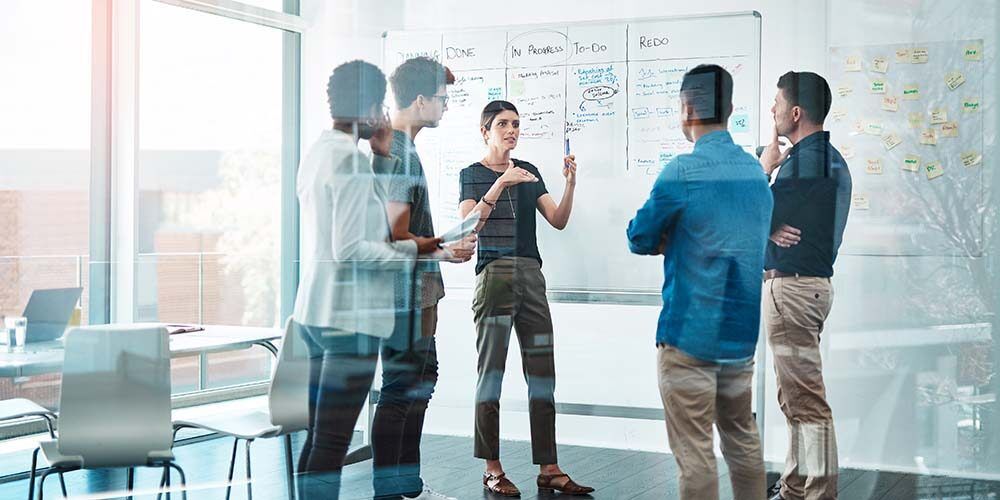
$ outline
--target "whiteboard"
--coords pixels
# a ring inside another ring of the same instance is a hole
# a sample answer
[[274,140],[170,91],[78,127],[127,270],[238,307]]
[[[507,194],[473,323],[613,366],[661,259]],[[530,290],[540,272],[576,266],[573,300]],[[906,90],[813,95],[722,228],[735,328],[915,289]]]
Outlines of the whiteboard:
[[978,256],[982,254],[985,206],[983,110],[984,61],[981,40],[958,40],[929,43],[833,47],[829,48],[828,71],[834,98],[828,123],[833,144],[842,152],[852,171],[854,198],[841,252],[848,255]]
[[[557,232],[538,214],[538,241],[549,291],[571,293],[578,292],[610,302],[629,294],[658,294],[662,284],[662,258],[630,255],[625,234],[626,225],[647,197],[657,175],[671,159],[694,148],[683,137],[679,123],[679,87],[684,72],[702,63],[716,63],[728,69],[734,76],[734,112],[729,125],[735,141],[749,151],[754,151],[759,136],[760,16],[755,12],[722,15],[486,28],[444,32],[390,31],[384,37],[383,68],[388,75],[402,62],[414,56],[430,56],[452,69],[457,82],[449,87],[449,106],[439,127],[422,131],[415,142],[427,175],[435,224],[441,231],[458,221],[459,171],[482,158],[486,150],[478,128],[481,110],[490,100],[503,99],[513,102],[521,113],[521,140],[511,156],[537,165],[554,200],[561,200],[565,184],[562,174],[564,140],[568,139],[579,166],[573,211],[568,228]],[[469,287],[474,279],[473,263],[461,266],[442,266],[448,287]]]

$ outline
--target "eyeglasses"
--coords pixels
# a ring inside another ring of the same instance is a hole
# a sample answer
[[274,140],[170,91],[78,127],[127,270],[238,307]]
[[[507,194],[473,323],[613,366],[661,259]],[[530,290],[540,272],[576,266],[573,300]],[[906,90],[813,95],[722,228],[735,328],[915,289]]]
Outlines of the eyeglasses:
[[442,104],[443,105],[447,105],[449,101],[449,97],[447,94],[443,95],[435,95],[437,94],[430,96],[441,100]]

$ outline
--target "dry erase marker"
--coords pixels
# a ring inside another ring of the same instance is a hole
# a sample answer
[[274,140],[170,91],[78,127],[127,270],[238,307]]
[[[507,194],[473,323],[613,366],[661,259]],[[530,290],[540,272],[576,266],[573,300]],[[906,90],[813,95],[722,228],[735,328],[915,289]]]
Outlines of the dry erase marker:
[[570,139],[567,137],[565,140],[565,155],[568,156],[570,155]]

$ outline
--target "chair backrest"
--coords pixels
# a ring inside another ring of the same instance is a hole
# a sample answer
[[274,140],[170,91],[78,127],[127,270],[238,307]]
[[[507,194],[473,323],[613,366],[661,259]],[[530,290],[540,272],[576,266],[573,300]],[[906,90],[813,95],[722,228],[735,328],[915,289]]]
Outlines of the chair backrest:
[[82,457],[86,468],[117,467],[147,464],[151,453],[169,451],[172,445],[170,359],[167,328],[151,326],[114,325],[73,328],[65,337],[65,357],[61,387],[58,447],[61,454]]
[[307,429],[309,417],[310,362],[308,349],[302,337],[301,327],[289,319],[286,323],[283,339],[269,389],[269,409],[272,425],[282,427],[282,434]]

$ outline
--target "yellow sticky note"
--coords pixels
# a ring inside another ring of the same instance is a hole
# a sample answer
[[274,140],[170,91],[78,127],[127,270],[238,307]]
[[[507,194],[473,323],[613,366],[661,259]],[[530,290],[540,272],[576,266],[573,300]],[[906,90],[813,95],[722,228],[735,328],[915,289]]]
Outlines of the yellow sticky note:
[[844,72],[858,72],[862,71],[862,60],[860,56],[849,56],[845,59],[844,68]]
[[979,98],[971,97],[963,100],[962,106],[963,112],[970,113],[978,112],[980,107],[980,103]]
[[855,155],[854,148],[850,146],[844,146],[839,149],[841,156],[845,159],[852,159]]
[[975,166],[981,164],[982,160],[982,156],[979,152],[975,151],[969,151],[961,154],[961,160],[964,166],[969,167]]
[[843,85],[838,87],[837,92],[840,97],[846,97],[850,95],[853,91],[852,87],[845,85]]
[[882,175],[883,173],[882,163],[880,159],[867,159],[866,174],[877,175]]
[[920,144],[925,145],[937,145],[937,132],[932,129],[928,129],[921,132],[920,139]]
[[919,112],[911,112],[908,116],[908,120],[911,128],[922,128],[924,120],[923,114]]
[[845,110],[841,109],[836,109],[832,111],[831,112],[831,116],[835,121],[839,121],[845,117],[846,117],[847,113]]
[[903,161],[902,169],[906,171],[915,172],[919,172],[920,161],[920,157],[915,155],[906,155]]
[[913,48],[910,53],[910,64],[923,64],[928,62],[929,58],[929,52],[927,48]]
[[952,121],[944,123],[941,127],[941,137],[951,138],[955,138],[959,136],[959,126],[958,122]]
[[903,100],[913,101],[915,100],[919,100],[920,97],[919,86],[915,84],[910,84],[908,85],[904,85],[902,96]]
[[867,195],[859,193],[852,196],[852,208],[856,210],[870,210],[870,201]]
[[871,81],[870,88],[870,92],[874,94],[884,94],[886,91],[886,82],[881,79],[876,79]]
[[931,110],[931,118],[930,123],[935,125],[940,124],[946,123],[948,120],[948,115],[946,110],[939,108]]
[[888,72],[889,62],[887,58],[883,57],[875,57],[872,61],[872,69],[874,72],[883,73],[883,74]]
[[887,151],[892,149],[902,143],[902,139],[898,135],[894,134],[888,134],[882,137],[882,141],[883,145]]
[[947,74],[945,78],[945,82],[950,90],[954,90],[964,84],[966,80],[964,76],[961,72],[955,71]]
[[944,171],[942,166],[941,166],[940,162],[934,161],[935,162],[930,162],[925,165],[925,170],[927,177],[929,180],[937,178],[944,175]]
[[974,43],[965,46],[963,53],[964,59],[970,61],[982,61],[982,52],[983,48],[980,43]]
[[909,48],[903,48],[895,50],[895,59],[896,63],[902,64],[906,64],[910,62],[911,52]]
[[882,98],[882,102],[881,109],[887,111],[896,112],[899,108],[899,104],[898,97],[894,96],[887,96]]
[[882,124],[873,122],[869,122],[865,126],[864,132],[869,135],[874,135],[881,136],[884,130]]

